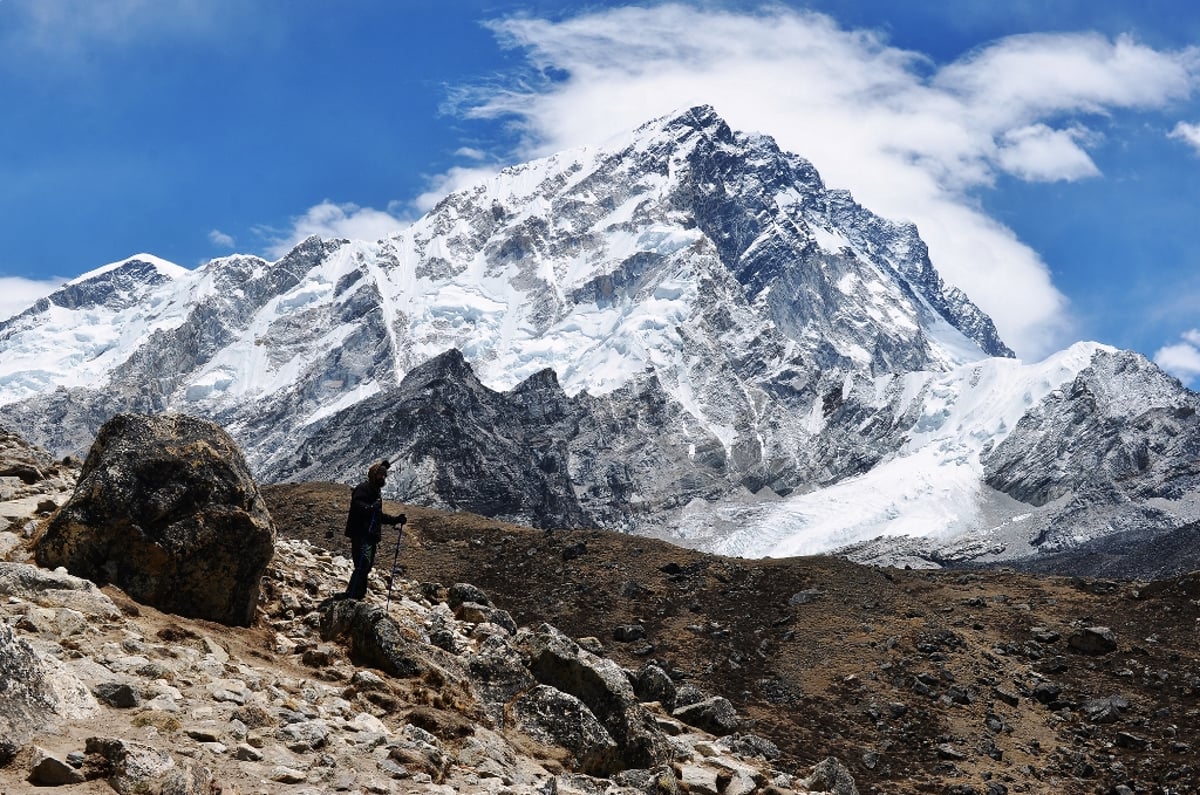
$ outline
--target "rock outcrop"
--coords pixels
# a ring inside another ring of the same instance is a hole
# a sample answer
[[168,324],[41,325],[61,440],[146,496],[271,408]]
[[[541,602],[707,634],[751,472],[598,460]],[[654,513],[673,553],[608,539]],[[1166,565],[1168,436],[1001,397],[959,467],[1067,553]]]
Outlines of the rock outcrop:
[[17,636],[8,624],[0,623],[0,739],[0,762],[6,754],[11,758],[18,746],[28,741],[37,733],[64,719],[85,717],[98,709],[96,701],[78,678],[66,671],[54,660],[38,654],[25,640]]
[[56,510],[74,484],[78,475],[79,462],[72,458],[56,460],[46,451],[33,445],[17,434],[0,425],[0,556],[15,548],[19,537],[31,535],[38,522]]
[[212,422],[180,415],[126,415],[116,416],[102,427],[83,467],[73,496],[51,520],[36,544],[36,561],[47,568],[63,566],[72,573],[98,583],[114,583],[135,599],[168,612],[235,625],[249,625],[254,617],[260,579],[272,555],[275,534],[272,520],[234,440]]
[[[263,581],[262,633],[174,617],[104,594],[87,580],[13,561],[0,565],[0,664],[5,683],[18,679],[28,694],[0,689],[0,715],[22,718],[0,749],[0,791],[26,783],[46,788],[101,780],[118,793],[414,792],[447,795],[454,793],[703,793],[702,782],[724,782],[724,793],[799,792],[797,775],[777,769],[760,752],[772,743],[749,734],[719,740],[672,718],[657,703],[640,703],[628,683],[633,674],[610,659],[588,652],[551,625],[518,629],[515,635],[497,623],[458,620],[446,600],[447,588],[408,580],[397,581],[390,610],[382,605],[383,576],[373,573],[373,594],[363,601],[312,600],[313,593],[330,593],[350,574],[351,562],[301,541],[281,540]],[[75,682],[76,702],[65,700],[31,672],[57,670],[60,682]],[[489,598],[473,585],[458,583],[455,602],[466,592],[481,605]],[[77,617],[74,623],[52,620],[62,610]],[[431,642],[440,635],[455,652]],[[538,681],[557,680],[563,689]]]

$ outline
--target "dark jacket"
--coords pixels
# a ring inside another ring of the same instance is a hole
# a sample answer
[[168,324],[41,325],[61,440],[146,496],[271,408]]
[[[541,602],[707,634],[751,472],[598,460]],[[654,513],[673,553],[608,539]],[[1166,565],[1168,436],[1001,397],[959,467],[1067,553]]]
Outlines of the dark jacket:
[[383,513],[382,506],[381,488],[366,481],[352,488],[350,508],[348,514],[345,535],[351,539],[378,542],[381,538],[381,525],[386,524],[395,524],[401,522],[401,517]]

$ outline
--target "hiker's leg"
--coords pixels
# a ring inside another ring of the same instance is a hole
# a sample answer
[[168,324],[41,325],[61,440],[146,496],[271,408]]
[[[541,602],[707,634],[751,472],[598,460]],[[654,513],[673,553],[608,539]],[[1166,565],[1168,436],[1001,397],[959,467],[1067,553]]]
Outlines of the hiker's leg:
[[352,552],[354,571],[347,589],[347,598],[358,599],[363,599],[367,591],[368,576],[375,556],[376,545],[368,541],[354,542]]

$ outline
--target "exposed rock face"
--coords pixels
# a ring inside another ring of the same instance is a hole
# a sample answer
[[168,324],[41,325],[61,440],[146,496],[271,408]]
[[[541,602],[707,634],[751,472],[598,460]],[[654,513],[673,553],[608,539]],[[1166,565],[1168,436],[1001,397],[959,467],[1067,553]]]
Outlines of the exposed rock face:
[[615,763],[617,745],[592,713],[578,698],[546,685],[538,685],[518,697],[513,704],[516,726],[529,735],[549,745],[561,745],[573,753],[580,771],[594,775],[606,775],[621,767]]
[[691,725],[696,726],[717,735],[727,735],[736,731],[740,725],[740,721],[731,703],[723,697],[715,696],[677,709],[671,715]]
[[336,639],[346,644],[352,659],[361,664],[373,667],[399,678],[420,678],[437,684],[449,698],[450,691],[456,691],[466,699],[473,700],[466,668],[456,656],[424,642],[422,628],[410,621],[393,619],[386,609],[355,600],[326,602],[321,617],[321,633],[324,640]]
[[600,721],[619,746],[619,758],[624,766],[634,768],[650,768],[670,760],[670,754],[663,736],[644,707],[639,703],[628,678],[620,667],[610,659],[597,656],[583,649],[573,640],[551,625],[544,624],[533,633],[525,633],[519,646],[529,657],[529,669],[537,680],[578,698]]
[[24,640],[16,636],[10,626],[0,621],[0,737],[19,746],[44,729],[62,719],[83,717],[97,711],[97,705],[86,686],[53,659],[39,653]]
[[[1022,418],[1012,433],[983,459],[987,484],[1037,507],[1068,494],[1075,494],[1080,508],[1095,502],[1107,504],[1154,496],[1178,500],[1200,484],[1200,398],[1185,390],[1177,390],[1173,380],[1141,357],[1128,352],[1102,352],[1097,353],[1090,366]],[[1066,533],[1081,522],[1064,521],[1058,532]],[[1161,395],[1173,395],[1173,400],[1163,401]]]
[[72,459],[56,460],[46,451],[32,445],[19,435],[0,425],[0,555],[14,545],[17,537],[30,535],[35,527],[37,518],[47,515],[58,507],[72,487],[78,474],[79,461]]
[[663,391],[655,379],[637,382],[609,396],[568,398],[550,370],[539,373],[506,394],[485,388],[459,351],[453,349],[413,369],[398,388],[378,394],[320,424],[296,453],[267,473],[272,479],[338,480],[354,460],[361,462],[365,450],[401,458],[402,468],[389,479],[389,488],[411,500],[450,509],[466,510],[541,527],[635,526],[633,517],[654,507],[676,506],[738,487],[729,474],[723,447]]
[[236,625],[252,623],[261,577],[273,553],[275,533],[272,520],[234,440],[213,423],[180,415],[118,415],[102,427],[85,463],[73,496],[52,520],[35,547],[38,563],[47,567],[65,566],[71,573],[101,583],[113,583],[139,601],[173,613]]

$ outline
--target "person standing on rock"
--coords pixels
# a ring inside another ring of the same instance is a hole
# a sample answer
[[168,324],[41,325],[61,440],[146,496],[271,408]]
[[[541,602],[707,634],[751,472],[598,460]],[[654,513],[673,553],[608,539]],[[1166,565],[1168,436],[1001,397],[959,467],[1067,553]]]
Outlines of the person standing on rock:
[[389,472],[390,462],[385,459],[370,466],[366,480],[352,489],[345,533],[351,540],[352,558],[354,569],[346,591],[334,597],[344,599],[362,599],[366,596],[368,579],[382,535],[382,524],[403,524],[407,521],[404,513],[394,516],[384,513],[382,503],[382,490]]

